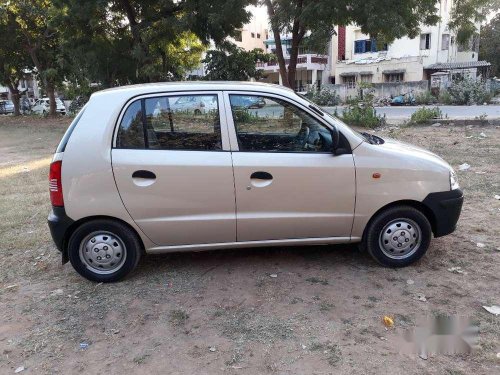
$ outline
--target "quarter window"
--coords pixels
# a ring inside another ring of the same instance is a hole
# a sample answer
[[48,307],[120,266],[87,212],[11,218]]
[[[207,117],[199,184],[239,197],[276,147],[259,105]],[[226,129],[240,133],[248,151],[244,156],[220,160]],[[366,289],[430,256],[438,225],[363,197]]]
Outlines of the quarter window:
[[230,102],[240,151],[253,152],[330,152],[332,143],[331,133],[329,129],[309,114],[283,100],[258,96],[236,95],[230,95]]
[[126,148],[144,148],[168,150],[222,150],[222,145],[217,95],[183,95],[181,96],[172,96],[156,97],[139,100],[133,103],[127,110],[120,125],[117,141],[117,147]]

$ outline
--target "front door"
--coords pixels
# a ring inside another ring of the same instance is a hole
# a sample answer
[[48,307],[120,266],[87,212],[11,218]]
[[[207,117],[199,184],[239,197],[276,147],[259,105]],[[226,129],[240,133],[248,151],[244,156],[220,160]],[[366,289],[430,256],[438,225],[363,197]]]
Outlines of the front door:
[[355,171],[352,153],[333,155],[331,151],[332,145],[331,132],[325,123],[298,104],[277,96],[256,96],[255,101],[266,102],[262,108],[252,109],[243,104],[253,93],[226,92],[225,101],[231,105],[231,111],[226,112],[235,124],[230,129],[235,185],[237,213],[237,241],[249,241],[316,238],[341,237],[350,237],[355,205]]
[[[222,102],[222,94],[215,92],[192,93],[146,97],[132,102],[122,116],[112,153],[113,172],[120,195],[126,208],[135,222],[152,241],[161,246],[234,242],[236,238],[235,198],[232,165],[224,113],[218,109]],[[180,100],[190,103],[207,102],[217,103],[211,110],[201,113],[196,105],[179,107],[174,104]]]

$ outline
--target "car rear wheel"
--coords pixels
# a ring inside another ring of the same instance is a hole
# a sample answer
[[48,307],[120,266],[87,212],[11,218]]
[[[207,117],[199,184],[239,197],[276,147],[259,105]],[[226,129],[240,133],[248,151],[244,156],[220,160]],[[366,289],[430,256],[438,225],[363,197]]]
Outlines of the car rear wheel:
[[71,264],[78,273],[89,280],[99,282],[112,282],[120,280],[135,269],[140,258],[141,252],[141,247],[140,242],[135,232],[125,225],[116,221],[104,219],[100,219],[87,222],[78,227],[72,234],[68,243],[68,254]]
[[420,259],[426,252],[429,246],[432,236],[431,226],[427,218],[421,211],[409,206],[398,206],[387,209],[378,214],[369,224],[365,231],[363,240],[363,244],[373,258],[378,262],[383,265],[391,267],[402,267],[410,265]]

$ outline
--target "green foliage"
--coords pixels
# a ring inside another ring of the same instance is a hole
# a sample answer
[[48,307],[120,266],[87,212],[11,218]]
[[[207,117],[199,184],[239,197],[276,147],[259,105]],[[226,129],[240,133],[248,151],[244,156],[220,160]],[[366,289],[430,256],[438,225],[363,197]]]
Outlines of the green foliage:
[[464,105],[479,104],[488,103],[491,99],[491,95],[486,89],[485,85],[483,81],[469,78],[464,78],[455,81],[451,83],[447,90],[451,100],[451,104]]
[[340,96],[333,90],[326,88],[322,88],[321,90],[317,90],[313,89],[307,92],[305,96],[316,104],[320,106],[337,106],[340,102]]
[[452,98],[448,91],[444,90],[441,90],[439,94],[438,102],[443,104],[447,104],[448,105],[453,104],[452,102]]
[[491,75],[498,77],[500,76],[500,14],[498,14],[485,25],[481,28],[480,39],[480,43],[479,58],[482,60],[486,60],[492,64],[491,69]]
[[206,57],[203,61],[206,65],[206,74],[205,79],[210,80],[221,80],[244,81],[254,78],[257,79],[261,77],[262,71],[256,68],[256,62],[269,62],[269,54],[264,53],[262,49],[255,49],[251,51],[246,51],[238,47],[231,43],[224,43],[221,49],[208,51]]
[[430,108],[424,107],[422,107],[415,111],[412,115],[410,119],[410,123],[417,124],[423,124],[428,122],[434,119],[437,119],[442,118],[442,114],[441,110],[437,107]]
[[436,97],[432,95],[430,91],[425,91],[415,95],[415,100],[416,104],[421,105],[427,105],[432,104],[437,102],[437,98]]
[[385,117],[377,115],[374,106],[374,96],[370,85],[362,85],[359,91],[358,97],[353,99],[349,98],[348,103],[348,107],[342,112],[342,120],[350,125],[370,128],[374,128],[385,124]]

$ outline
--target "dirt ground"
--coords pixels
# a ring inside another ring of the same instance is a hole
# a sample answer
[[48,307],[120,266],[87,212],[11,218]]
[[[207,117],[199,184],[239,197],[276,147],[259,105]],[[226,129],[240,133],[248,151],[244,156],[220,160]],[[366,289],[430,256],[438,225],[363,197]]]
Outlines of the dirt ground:
[[[22,365],[26,374],[113,374],[136,373],[167,374],[489,374],[500,373],[500,317],[489,313],[481,306],[500,305],[500,201],[493,197],[500,192],[500,128],[491,126],[385,128],[375,133],[424,146],[441,155],[456,169],[464,162],[472,167],[458,174],[465,196],[463,212],[456,233],[433,241],[427,255],[415,265],[404,269],[384,269],[354,246],[341,246],[253,249],[151,256],[142,260],[136,272],[123,282],[105,285],[92,283],[80,277],[69,264],[61,265],[60,256],[52,242],[46,223],[49,206],[47,176],[49,159],[70,120],[22,119],[0,116],[0,374],[11,374]],[[468,316],[479,328],[479,346],[470,354],[430,356],[426,361],[413,354],[399,354],[396,337],[415,325],[419,316],[441,314]],[[395,326],[387,330],[381,320],[386,315],[393,317]],[[418,300],[418,294],[425,294],[426,301]]]

